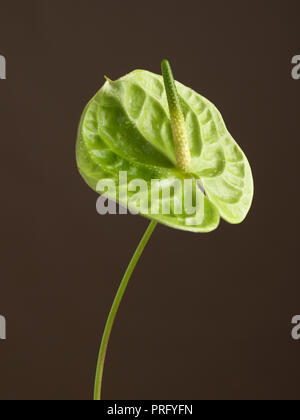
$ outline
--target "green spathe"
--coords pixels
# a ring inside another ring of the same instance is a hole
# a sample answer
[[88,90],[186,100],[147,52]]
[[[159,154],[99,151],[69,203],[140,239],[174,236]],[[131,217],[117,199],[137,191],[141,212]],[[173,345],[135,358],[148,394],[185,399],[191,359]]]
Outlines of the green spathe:
[[150,185],[152,179],[171,182],[173,178],[185,180],[187,176],[200,181],[205,190],[206,196],[199,188],[200,205],[193,218],[194,222],[191,228],[190,215],[181,214],[160,215],[143,214],[138,207],[137,212],[151,219],[174,228],[196,232],[208,232],[218,228],[220,217],[230,223],[237,224],[244,220],[251,206],[254,191],[252,174],[247,158],[228,131],[220,113],[212,103],[196,92],[176,81],[176,85],[185,121],[191,159],[188,175],[178,168],[175,148],[171,125],[169,106],[162,76],[143,70],[137,70],[115,81],[108,80],[86,107],[80,123],[77,145],[77,160],[79,169],[86,182],[95,190],[100,179],[113,179],[118,189],[118,171],[128,171],[128,183],[133,179],[144,179]]

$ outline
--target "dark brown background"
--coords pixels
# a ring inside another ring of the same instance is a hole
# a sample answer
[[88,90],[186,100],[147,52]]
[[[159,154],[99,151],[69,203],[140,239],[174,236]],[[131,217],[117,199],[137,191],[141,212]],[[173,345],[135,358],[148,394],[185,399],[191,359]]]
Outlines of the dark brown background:
[[300,399],[300,343],[291,340],[291,317],[300,313],[299,248],[298,244],[299,102],[300,83],[291,79],[291,57],[299,53],[299,1],[185,1],[181,4],[173,1],[30,0],[26,1],[0,0],[0,54],[7,56],[8,80],[0,81],[1,161],[1,259],[0,314],[5,315],[8,323],[8,340],[0,342],[0,399],[90,399],[92,392],[95,366],[100,339],[108,311],[124,270],[148,222],[141,217],[125,216],[98,217],[95,208],[97,195],[87,188],[77,173],[74,154],[77,125],[84,105],[103,83],[103,74],[116,78],[136,68],[160,72],[160,59],[168,57],[173,64],[177,79],[205,95],[220,108],[230,130],[248,155],[255,176],[256,194],[252,211],[244,224],[234,227],[223,222],[216,232],[206,235],[189,234],[159,226],[133,277],[113,333],[106,366],[103,397],[109,399]]

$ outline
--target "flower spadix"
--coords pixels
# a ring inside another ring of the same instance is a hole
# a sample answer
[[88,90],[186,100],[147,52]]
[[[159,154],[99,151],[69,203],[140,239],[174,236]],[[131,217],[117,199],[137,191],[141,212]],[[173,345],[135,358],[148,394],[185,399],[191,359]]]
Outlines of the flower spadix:
[[188,142],[188,136],[184,116],[182,111],[176,86],[175,85],[173,74],[169,62],[166,60],[162,60],[162,71],[169,107],[171,124],[172,128],[177,163],[178,167],[184,172],[188,172],[191,164],[191,155]]

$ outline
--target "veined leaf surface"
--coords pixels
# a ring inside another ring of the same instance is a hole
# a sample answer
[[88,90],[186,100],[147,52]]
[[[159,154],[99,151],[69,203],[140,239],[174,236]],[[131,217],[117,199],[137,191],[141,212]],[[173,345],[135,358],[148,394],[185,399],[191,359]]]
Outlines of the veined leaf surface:
[[[105,194],[108,198],[115,199],[109,191],[99,191],[99,181],[110,180],[116,185],[117,199],[121,204],[142,215],[174,228],[196,232],[208,232],[217,228],[221,217],[230,223],[236,224],[242,222],[250,209],[253,197],[253,179],[249,163],[245,155],[229,133],[221,115],[215,106],[201,95],[178,82],[176,84],[185,121],[191,158],[191,163],[188,174],[179,170],[176,163],[176,157],[167,97],[162,76],[141,70],[136,70],[116,81],[108,80],[86,107],[80,122],[77,145],[77,161],[80,172],[88,184],[95,190]],[[168,214],[164,211],[167,198],[159,194],[154,196],[151,188],[153,180],[157,180],[172,193]],[[184,204],[188,193],[193,199],[193,203],[198,203],[193,212],[186,212]],[[143,180],[145,184],[140,187],[137,195],[136,180]],[[120,182],[120,176],[123,172],[127,174],[126,182]],[[190,186],[186,189],[183,182],[190,179]],[[153,213],[153,207],[160,210]],[[182,211],[178,211],[181,203]]]

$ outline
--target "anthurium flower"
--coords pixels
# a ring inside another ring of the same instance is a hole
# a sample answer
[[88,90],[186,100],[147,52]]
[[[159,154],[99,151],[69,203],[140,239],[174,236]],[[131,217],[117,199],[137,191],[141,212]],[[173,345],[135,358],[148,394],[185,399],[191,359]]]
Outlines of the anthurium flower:
[[115,81],[107,79],[105,84],[86,106],[80,122],[77,144],[77,160],[80,173],[91,188],[107,197],[152,220],[134,255],[124,276],[112,307],[103,335],[97,367],[94,396],[96,400],[100,399],[104,364],[108,343],[116,315],[130,278],[137,263],[157,224],[161,223],[173,228],[195,232],[210,232],[217,228],[221,218],[232,224],[242,223],[251,207],[254,189],[251,168],[245,155],[228,131],[220,113],[211,102],[190,88],[174,80],[173,74],[168,61],[164,60],[162,64],[162,76],[143,70],[137,70]]
[[[77,158],[79,170],[86,181],[94,190],[98,190],[99,181],[109,179],[115,183],[117,195],[113,197],[111,191],[104,191],[105,195],[118,201],[124,206],[151,219],[174,228],[198,232],[208,232],[217,228],[221,217],[229,223],[237,224],[243,221],[251,206],[253,195],[253,180],[249,163],[245,155],[228,131],[220,113],[211,102],[191,89],[178,82],[174,82],[168,62],[164,61],[162,66],[164,77],[142,70],[137,70],[115,81],[108,80],[86,107],[80,123],[77,146]],[[153,187],[153,180],[160,180],[160,185],[172,191],[172,203],[169,214],[158,212],[151,212],[151,208],[163,209],[162,194],[152,195]],[[198,203],[193,213],[185,212],[187,193],[184,188],[184,180],[193,180],[188,191]],[[137,178],[147,183],[147,188],[138,195],[130,187],[130,183]],[[120,172],[127,172],[127,182],[120,185]],[[182,212],[174,210],[174,203],[182,202]],[[178,182],[182,182],[182,188],[176,188]],[[146,203],[143,208],[141,202]],[[127,201],[121,198],[125,196]]]

